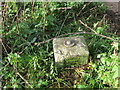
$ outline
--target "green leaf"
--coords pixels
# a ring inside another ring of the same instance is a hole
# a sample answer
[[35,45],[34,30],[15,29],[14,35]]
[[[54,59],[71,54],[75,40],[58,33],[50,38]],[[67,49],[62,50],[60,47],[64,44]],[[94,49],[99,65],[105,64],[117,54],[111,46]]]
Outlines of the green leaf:
[[92,78],[91,77],[89,82],[94,86],[95,82],[96,83],[94,79]]
[[31,43],[34,43],[35,42],[37,38],[35,36],[32,41],[31,39]]
[[118,66],[115,65],[112,69],[112,71],[114,71],[118,70]]
[[79,84],[81,85],[77,85],[73,87],[80,88],[90,88],[90,86],[86,85],[85,85]]
[[48,84],[46,79],[46,81],[44,81],[40,79],[38,82],[37,88],[41,88],[41,85],[47,85]]
[[106,62],[107,66],[109,66],[111,62],[107,60]]
[[99,33],[103,32],[104,30],[104,28],[102,27],[97,27],[96,32]]
[[53,20],[54,22],[54,17],[50,15],[45,17],[47,18],[46,19],[52,22]]
[[0,29],[0,34],[4,33],[4,30],[2,29]]
[[102,57],[101,60],[102,63],[105,64],[107,57]]
[[96,64],[92,64],[93,69],[94,68],[97,68],[97,65]]

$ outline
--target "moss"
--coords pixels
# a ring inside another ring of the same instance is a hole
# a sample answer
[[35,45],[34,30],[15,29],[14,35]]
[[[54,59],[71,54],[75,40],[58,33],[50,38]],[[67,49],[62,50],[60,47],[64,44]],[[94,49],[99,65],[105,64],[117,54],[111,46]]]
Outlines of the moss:
[[84,56],[80,56],[82,57],[74,57],[67,59],[64,60],[64,66],[67,67],[76,67],[80,65],[83,65],[88,63],[88,57]]
[[80,65],[83,65],[88,63],[88,57],[86,56],[80,56],[78,57],[72,57],[64,60],[60,62],[57,62],[55,63],[56,67],[60,68],[63,67],[76,67]]

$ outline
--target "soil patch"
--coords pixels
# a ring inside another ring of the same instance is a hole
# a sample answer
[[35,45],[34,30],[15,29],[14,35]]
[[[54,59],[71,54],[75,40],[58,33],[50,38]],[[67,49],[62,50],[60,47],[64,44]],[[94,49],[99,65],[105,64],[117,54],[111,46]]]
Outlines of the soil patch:
[[110,28],[108,31],[108,32],[118,35],[116,36],[120,36],[120,9],[119,11],[120,7],[120,2],[105,2],[105,4],[108,8],[107,13],[106,11],[107,16],[108,17],[106,17],[109,22],[108,21]]

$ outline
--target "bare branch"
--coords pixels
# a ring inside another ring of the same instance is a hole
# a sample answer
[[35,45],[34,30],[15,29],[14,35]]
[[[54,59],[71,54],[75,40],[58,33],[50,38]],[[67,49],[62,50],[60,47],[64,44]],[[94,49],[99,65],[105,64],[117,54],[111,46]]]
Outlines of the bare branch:
[[6,48],[3,43],[1,38],[0,37],[0,42],[2,45],[7,55],[8,55],[7,49]]
[[36,44],[38,46],[44,43],[47,43],[52,40],[56,38],[57,38],[68,35],[72,35],[85,34],[92,34],[97,35],[101,37],[106,38],[115,42],[116,42],[120,43],[119,41],[112,39],[114,38],[107,37],[107,36],[96,33],[88,32],[76,32],[74,33],[69,33],[60,35],[50,39],[40,42]]
[[98,33],[96,31],[91,28],[86,24],[84,23],[80,20],[78,21],[88,29],[96,33]]
[[32,88],[33,88],[25,78],[18,72],[15,74],[17,74],[21,77],[20,78],[24,80],[24,82]]
[[62,7],[58,8],[55,8],[55,10],[63,10],[72,9],[72,7]]
[[60,28],[60,29],[56,34],[56,36],[59,35],[65,23],[65,22],[69,15],[70,11],[69,11],[64,20]]

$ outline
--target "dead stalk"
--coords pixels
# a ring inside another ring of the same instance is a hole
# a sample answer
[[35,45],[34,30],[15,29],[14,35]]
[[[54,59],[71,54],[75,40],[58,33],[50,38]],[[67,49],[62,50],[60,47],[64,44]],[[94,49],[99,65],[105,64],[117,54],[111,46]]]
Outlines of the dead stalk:
[[44,43],[47,43],[52,40],[56,38],[57,38],[68,35],[72,35],[85,34],[91,34],[96,35],[101,37],[106,38],[115,42],[116,42],[120,43],[119,41],[112,39],[114,38],[107,37],[107,36],[96,33],[88,32],[74,32],[76,33],[72,33],[62,34],[53,38],[40,42],[36,44],[38,46]]
[[15,74],[19,75],[22,80],[24,80],[24,82],[32,88],[33,88],[25,78],[18,72]]

